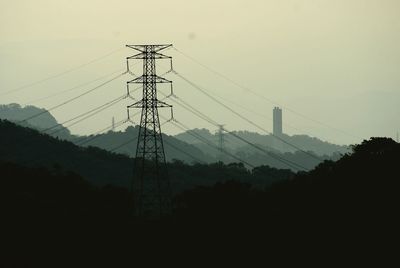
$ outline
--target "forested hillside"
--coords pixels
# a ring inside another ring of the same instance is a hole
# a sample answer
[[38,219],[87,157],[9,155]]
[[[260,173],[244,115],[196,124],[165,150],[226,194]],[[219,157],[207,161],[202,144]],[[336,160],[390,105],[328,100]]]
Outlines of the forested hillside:
[[[91,183],[98,186],[112,185],[128,188],[132,177],[134,159],[125,155],[113,153],[94,147],[80,147],[70,142],[49,136],[32,129],[16,125],[8,121],[0,121],[0,161],[16,163],[29,167],[44,167],[57,172],[61,170],[75,172]],[[243,164],[203,163],[195,163],[191,165],[178,160],[168,163],[172,187],[174,192],[179,192],[200,185],[212,185],[217,182],[223,182],[232,179],[250,183],[256,187],[264,188],[277,180],[291,178],[294,173],[287,169],[283,170],[262,166],[249,170]]]
[[[240,159],[254,166],[266,165],[277,168],[292,168],[273,157],[228,134],[224,134],[224,150],[229,153],[220,153],[217,134],[212,134],[208,129],[195,129],[173,136],[163,134],[164,144],[167,161],[180,160],[188,163],[199,162],[210,163],[221,161],[227,164],[236,162]],[[135,156],[138,131],[138,126],[131,126],[122,131],[109,131],[104,133],[87,136],[71,135],[68,129],[58,124],[52,115],[45,110],[30,106],[22,107],[17,104],[1,105],[0,118],[5,118],[26,126],[31,126],[52,136],[67,140],[84,147],[92,146],[114,152],[125,154],[131,157]],[[271,135],[262,135],[258,133],[243,131],[235,131],[234,134],[250,142],[266,151],[271,152],[281,158],[298,163],[307,169],[312,169],[324,160],[337,160],[343,154],[350,150],[345,146],[341,146],[322,141],[305,135],[296,135],[292,136],[284,135],[279,138],[319,157],[310,157],[276,138]],[[200,135],[211,143],[206,145],[192,134]],[[24,122],[20,121],[38,114],[40,115]]]
[[[320,156],[328,156],[346,153],[350,151],[348,146],[338,145],[321,140],[315,137],[311,137],[306,135],[292,135],[292,136],[284,134],[277,138],[272,135],[266,135],[254,132],[246,131],[233,131],[234,134],[246,140],[264,147],[269,150],[282,153],[293,153],[297,151],[297,149],[287,144],[288,143],[294,144],[294,145],[307,151],[310,151]],[[175,135],[175,137],[190,144],[195,145],[204,151],[214,155],[218,153],[217,151],[208,148],[196,139],[190,132],[193,132],[198,134],[217,144],[219,139],[218,132],[212,133],[207,129],[195,129],[188,132],[188,131]],[[254,153],[256,150],[244,142],[224,132],[224,144],[225,148],[235,153],[244,152]]]
[[[344,223],[357,222],[365,224],[391,222],[396,216],[399,200],[398,164],[400,157],[400,144],[386,138],[374,138],[352,148],[354,152],[343,157],[337,162],[327,161],[311,171],[294,174],[287,171],[261,167],[248,171],[240,165],[226,166],[222,164],[189,166],[177,161],[169,166],[175,180],[177,172],[182,173],[179,179],[188,181],[194,178],[203,180],[202,185],[177,192],[174,198],[174,212],[169,219],[178,223],[207,224],[221,222],[244,226],[254,223],[262,223],[276,226],[291,226],[311,228],[316,223],[344,228]],[[44,218],[104,217],[109,219],[129,220],[129,196],[127,188],[112,186],[94,186],[76,173],[56,167],[40,168],[6,162],[2,159],[0,163],[2,197],[6,197],[7,203],[4,213],[21,217],[35,216],[37,220]],[[108,157],[107,161],[116,157],[104,152]],[[264,182],[264,187],[257,187],[257,182]],[[97,157],[87,150],[86,154]],[[103,162],[109,168],[109,162]]]
[[[44,130],[48,128],[52,127],[58,124],[57,120],[45,109],[42,109],[35,106],[30,105],[22,107],[22,106],[16,103],[5,105],[0,105],[0,119],[5,119],[17,123],[21,125],[28,126],[40,130]],[[59,131],[56,136],[67,138],[70,136],[69,130],[61,126],[58,126]]]

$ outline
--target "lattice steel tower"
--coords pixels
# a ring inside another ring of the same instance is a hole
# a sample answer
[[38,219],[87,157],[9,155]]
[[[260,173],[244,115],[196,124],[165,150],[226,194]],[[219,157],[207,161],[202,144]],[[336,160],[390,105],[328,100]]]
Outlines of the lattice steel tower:
[[164,102],[157,99],[157,83],[170,83],[172,93],[172,82],[156,74],[156,59],[170,59],[172,68],[172,58],[159,52],[173,45],[128,45],[126,46],[138,51],[139,53],[127,58],[127,71],[129,72],[129,60],[143,60],[143,75],[127,82],[127,87],[128,95],[130,95],[129,86],[131,83],[142,84],[143,88],[143,92],[142,99],[128,106],[128,117],[129,115],[129,108],[141,108],[141,114],[140,125],[134,167],[134,173],[132,183],[132,189],[135,212],[136,216],[147,219],[152,218],[159,218],[171,212],[171,196],[170,185],[168,176],[163,142],[160,123],[159,119],[158,108],[165,107],[170,107],[172,112],[172,106]]
[[219,160],[223,162],[224,158],[225,144],[225,140],[224,125],[219,125],[219,128],[217,133],[218,135],[218,141],[219,157],[218,155]]

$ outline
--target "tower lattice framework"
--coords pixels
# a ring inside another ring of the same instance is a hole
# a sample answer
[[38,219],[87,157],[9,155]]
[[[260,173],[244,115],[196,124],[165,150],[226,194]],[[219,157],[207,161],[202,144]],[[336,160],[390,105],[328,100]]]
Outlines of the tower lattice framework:
[[158,218],[167,215],[171,212],[171,192],[167,169],[161,127],[157,108],[170,107],[172,112],[172,106],[157,99],[157,84],[162,83],[170,83],[172,93],[172,82],[156,74],[156,59],[170,59],[172,69],[172,58],[159,52],[173,45],[128,45],[126,46],[140,52],[127,58],[127,67],[129,73],[129,60],[143,60],[143,74],[135,79],[127,82],[128,94],[129,96],[129,85],[133,83],[136,84],[142,84],[142,99],[128,106],[128,116],[130,108],[137,108],[141,109],[141,115],[132,183],[132,188],[135,214],[139,217],[150,218]]

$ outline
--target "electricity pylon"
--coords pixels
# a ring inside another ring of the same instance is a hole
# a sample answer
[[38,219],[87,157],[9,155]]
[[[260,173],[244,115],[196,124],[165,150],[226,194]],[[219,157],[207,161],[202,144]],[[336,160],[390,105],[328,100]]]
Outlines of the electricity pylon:
[[222,163],[224,158],[225,142],[224,125],[219,125],[218,134],[218,143],[219,155],[219,159]]
[[132,181],[132,187],[135,215],[140,218],[149,219],[156,219],[168,215],[171,211],[171,193],[169,180],[167,172],[166,162],[158,109],[164,107],[170,107],[172,112],[172,106],[164,102],[157,99],[157,83],[170,83],[172,93],[172,82],[156,74],[156,59],[170,59],[172,68],[172,57],[165,55],[159,52],[173,45],[126,45],[140,53],[127,58],[127,68],[129,73],[129,60],[143,60],[143,75],[127,82],[128,96],[129,94],[129,84],[134,83],[143,85],[143,94],[142,99],[128,106],[128,118],[130,108],[141,108],[141,116],[134,168],[134,173]]

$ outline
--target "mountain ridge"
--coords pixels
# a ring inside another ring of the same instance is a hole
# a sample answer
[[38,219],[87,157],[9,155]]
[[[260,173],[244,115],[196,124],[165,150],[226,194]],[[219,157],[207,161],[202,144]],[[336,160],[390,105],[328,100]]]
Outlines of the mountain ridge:
[[[213,134],[207,129],[195,129],[172,136],[163,133],[164,146],[167,162],[175,159],[189,163],[196,162],[211,163],[221,161],[227,164],[236,162],[238,158],[254,166],[267,165],[278,168],[288,168],[285,164],[242,141],[224,133],[225,144],[224,149],[235,158],[220,152],[218,142],[218,134]],[[110,131],[94,135],[84,136],[71,135],[70,131],[60,124],[56,120],[48,111],[32,106],[21,107],[18,103],[0,106],[0,118],[11,120],[19,124],[25,119],[40,114],[21,125],[32,127],[41,131],[57,126],[61,131],[50,133],[50,135],[73,142],[78,145],[82,145],[86,147],[92,146],[134,157],[136,152],[135,138],[138,134],[138,126],[130,126],[123,131]],[[306,135],[282,135],[278,139],[270,135],[265,135],[248,131],[233,131],[234,134],[256,145],[266,151],[271,152],[279,157],[298,163],[308,169],[312,169],[322,161],[327,159],[336,160],[349,151],[347,147],[328,143]],[[296,148],[301,148],[317,156],[312,158],[301,153],[286,143],[295,144]],[[202,143],[192,136],[193,132],[210,141],[213,146]],[[320,157],[321,161],[314,161]]]
[[[114,153],[95,147],[80,147],[71,142],[47,135],[31,128],[20,126],[5,120],[0,120],[0,161],[9,162],[29,167],[44,167],[58,172],[62,170],[71,171],[81,176],[89,182],[97,186],[112,185],[129,189],[134,165],[134,159],[122,154]],[[167,163],[171,184],[177,192],[199,185],[208,185],[233,179],[250,182],[255,186],[263,188],[277,180],[290,178],[294,173],[287,169],[277,169],[272,167],[260,166],[250,170],[245,168],[243,164],[239,163],[224,164],[220,162],[205,164],[201,163],[187,164],[179,160],[173,160]]]

